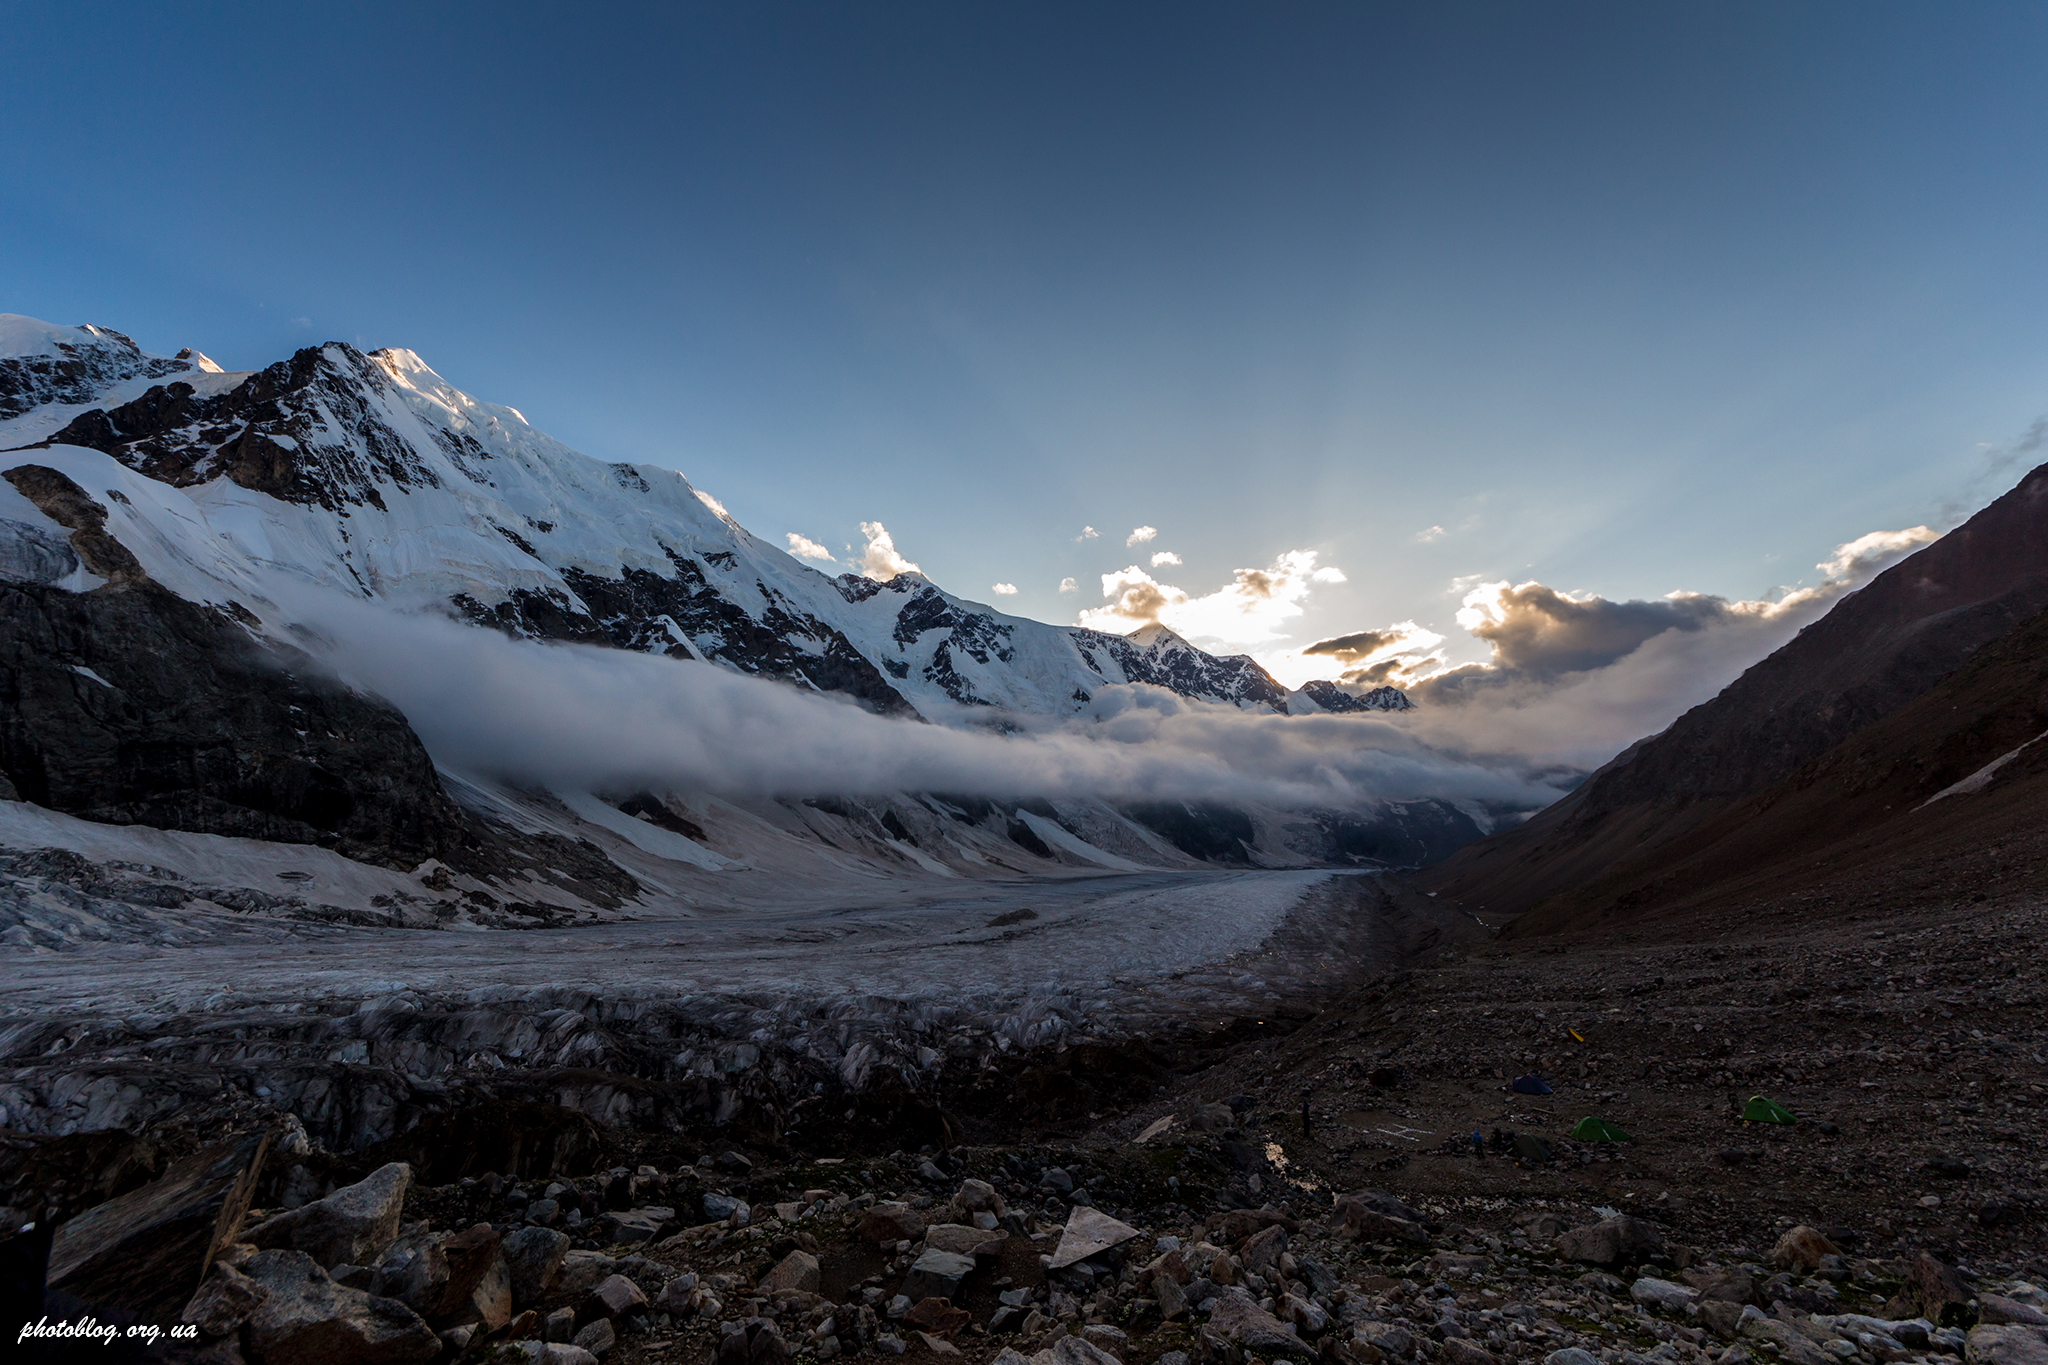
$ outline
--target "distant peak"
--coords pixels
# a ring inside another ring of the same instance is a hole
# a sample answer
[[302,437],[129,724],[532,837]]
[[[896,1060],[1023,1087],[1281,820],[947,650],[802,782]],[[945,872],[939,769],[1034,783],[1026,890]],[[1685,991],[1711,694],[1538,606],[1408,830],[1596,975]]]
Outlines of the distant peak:
[[185,362],[192,367],[206,373],[224,373],[222,368],[203,353],[191,348],[183,348],[176,353],[175,359]]

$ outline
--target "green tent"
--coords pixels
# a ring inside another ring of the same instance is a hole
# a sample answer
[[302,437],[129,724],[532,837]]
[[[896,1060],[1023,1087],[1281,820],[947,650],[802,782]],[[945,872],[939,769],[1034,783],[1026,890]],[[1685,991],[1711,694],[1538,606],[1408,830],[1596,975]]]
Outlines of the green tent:
[[1548,1143],[1541,1138],[1530,1134],[1517,1134],[1513,1141],[1513,1150],[1520,1160],[1535,1163],[1546,1163],[1554,1159],[1554,1155]]
[[1794,1125],[1798,1121],[1795,1115],[1778,1103],[1760,1095],[1753,1095],[1742,1108],[1740,1118],[1746,1122]]
[[1580,1119],[1571,1131],[1570,1137],[1582,1141],[1612,1144],[1632,1141],[1630,1136],[1613,1123],[1603,1118],[1588,1116]]

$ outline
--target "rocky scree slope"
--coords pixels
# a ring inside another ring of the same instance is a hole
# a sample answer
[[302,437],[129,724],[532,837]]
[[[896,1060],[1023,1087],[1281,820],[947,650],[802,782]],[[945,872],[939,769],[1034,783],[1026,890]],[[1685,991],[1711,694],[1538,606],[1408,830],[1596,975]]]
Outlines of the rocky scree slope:
[[1526,822],[1462,849],[1418,876],[1419,884],[1490,914],[1513,914],[1578,887],[1620,865],[1659,858],[1665,845],[1778,782],[1854,734],[1925,693],[1980,649],[2048,607],[2048,466],[2041,466],[1963,525],[1883,573],[1708,701],[1618,756],[1569,795]]

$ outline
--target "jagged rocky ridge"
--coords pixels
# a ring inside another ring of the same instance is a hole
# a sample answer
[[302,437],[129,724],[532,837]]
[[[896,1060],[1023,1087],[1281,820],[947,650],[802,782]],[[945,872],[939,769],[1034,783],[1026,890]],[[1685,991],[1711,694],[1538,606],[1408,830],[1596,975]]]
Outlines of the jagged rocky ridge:
[[[1406,709],[1406,696],[1388,687],[1359,697],[1322,682],[1291,694],[1248,657],[1213,657],[1159,625],[1123,637],[1004,615],[946,593],[914,572],[881,583],[849,573],[831,579],[748,534],[671,470],[591,461],[533,430],[515,410],[479,403],[451,388],[409,352],[316,346],[256,373],[225,374],[202,356],[149,357],[113,332],[0,320],[0,362],[14,414],[0,425],[19,499],[0,501],[0,571],[62,597],[110,584],[149,583],[149,612],[179,614],[182,624],[154,623],[156,633],[190,633],[189,605],[213,622],[219,642],[246,626],[279,669],[291,658],[288,614],[266,599],[264,574],[278,572],[406,607],[438,606],[516,635],[599,644],[699,660],[854,698],[874,712],[956,721],[963,706],[1058,716],[1079,711],[1104,686],[1145,683],[1200,701],[1298,712]],[[1094,852],[1105,821],[1046,811],[1041,827],[1021,808],[992,820],[1014,856],[1086,865],[1291,864],[1309,861],[1414,865],[1480,834],[1471,816],[1440,802],[1280,820],[1206,805],[1154,804],[1110,815],[1108,860]],[[883,857],[920,864],[905,843],[949,863],[982,865],[988,850],[937,851],[902,832],[922,807],[873,801],[835,803],[855,831],[874,830]],[[208,818],[180,793],[201,769],[189,761],[167,790],[143,803],[179,828],[244,834],[249,820]],[[107,649],[74,630],[44,661],[84,679]],[[350,803],[390,780],[365,766],[337,784],[332,763],[299,766]],[[271,733],[296,733],[287,700],[257,694],[231,704],[264,712]],[[68,784],[31,780],[60,809],[105,817],[111,806],[67,798]],[[67,729],[69,722],[23,697],[18,730]],[[306,832],[287,802],[258,803],[273,830]],[[652,795],[631,813],[645,820],[668,798]],[[9,751],[31,767],[47,759],[19,743]],[[232,709],[214,690],[212,711]]]

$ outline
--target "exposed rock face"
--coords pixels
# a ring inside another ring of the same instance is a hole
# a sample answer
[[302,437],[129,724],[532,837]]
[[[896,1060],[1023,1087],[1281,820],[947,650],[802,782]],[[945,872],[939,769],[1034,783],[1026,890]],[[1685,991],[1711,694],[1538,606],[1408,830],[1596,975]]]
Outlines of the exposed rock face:
[[172,375],[195,367],[187,360],[145,355],[127,335],[88,324],[75,329],[54,328],[47,353],[0,357],[0,420],[15,418],[45,405],[89,403],[108,388],[131,379]]
[[333,681],[303,656],[258,644],[238,625],[149,583],[80,594],[42,585],[0,582],[0,771],[23,799],[90,820],[319,845],[368,861],[408,868],[460,845],[462,816],[444,793],[425,750],[397,710]]
[[1367,711],[1382,711],[1393,712],[1413,710],[1415,706],[1403,690],[1390,686],[1382,686],[1357,694],[1345,691],[1330,681],[1318,680],[1306,684],[1299,690],[1326,711],[1336,713]]
[[[1711,699],[1617,757],[1573,793],[1519,826],[1467,847],[1417,879],[1427,888],[1494,911],[1519,911],[1663,855],[1664,848],[1926,693],[1980,649],[2048,608],[2048,466],[2042,466],[1962,526],[1882,574]],[[1516,925],[1518,935],[1554,926],[1541,913]],[[1561,907],[1561,914],[1581,913],[1585,907]]]
[[268,1143],[267,1135],[250,1135],[200,1152],[169,1168],[159,1180],[83,1212],[58,1228],[51,1250],[47,1283],[103,1310],[125,1309],[143,1317],[171,1322],[196,1290],[220,1249],[232,1240],[246,1212]]

